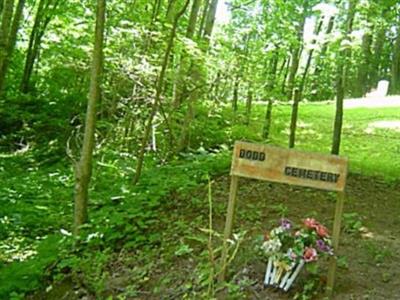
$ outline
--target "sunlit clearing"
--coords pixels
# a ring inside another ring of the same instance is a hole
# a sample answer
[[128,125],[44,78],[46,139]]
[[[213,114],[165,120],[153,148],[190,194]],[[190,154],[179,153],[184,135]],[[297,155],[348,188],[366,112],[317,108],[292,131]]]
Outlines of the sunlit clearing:
[[380,129],[388,129],[398,131],[400,132],[400,120],[396,120],[398,121],[378,121],[370,123],[369,124],[367,130],[372,130],[372,131],[377,128]]

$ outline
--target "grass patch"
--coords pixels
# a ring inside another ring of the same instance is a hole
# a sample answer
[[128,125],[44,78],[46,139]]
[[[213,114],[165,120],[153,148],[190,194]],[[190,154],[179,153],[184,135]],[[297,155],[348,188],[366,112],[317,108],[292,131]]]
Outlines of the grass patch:
[[[350,172],[357,173],[367,176],[381,177],[388,181],[396,181],[400,172],[400,157],[399,132],[393,129],[376,128],[371,132],[369,124],[379,121],[389,121],[400,120],[400,108],[378,108],[354,108],[345,110],[342,136],[341,155],[349,158]],[[298,126],[296,137],[296,149],[324,153],[330,153],[333,130],[333,126],[335,110],[333,104],[301,104],[299,110]],[[288,104],[274,107],[269,143],[287,148],[289,136],[289,131],[291,108]],[[246,131],[253,133],[249,140],[263,142],[261,134],[266,105],[254,105],[252,121]]]

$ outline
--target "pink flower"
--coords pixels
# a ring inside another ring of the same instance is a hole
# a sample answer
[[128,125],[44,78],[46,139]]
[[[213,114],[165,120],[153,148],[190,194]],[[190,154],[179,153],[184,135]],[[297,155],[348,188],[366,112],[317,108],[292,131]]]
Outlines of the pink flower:
[[303,254],[303,259],[304,257],[305,262],[312,262],[317,260],[317,253],[316,249],[315,249],[311,247],[306,247]]
[[316,228],[317,233],[319,236],[325,238],[323,237],[327,237],[329,236],[328,229],[324,226],[320,224],[318,224],[318,226]]
[[304,221],[304,225],[309,228],[312,229],[316,229],[319,224],[314,218],[306,218]]

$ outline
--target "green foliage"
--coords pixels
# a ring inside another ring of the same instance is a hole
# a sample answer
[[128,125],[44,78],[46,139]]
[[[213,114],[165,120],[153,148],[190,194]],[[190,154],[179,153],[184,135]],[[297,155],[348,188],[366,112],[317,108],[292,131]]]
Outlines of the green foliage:
[[359,214],[357,213],[344,213],[343,216],[344,229],[346,232],[353,233],[358,233],[363,226],[361,218]]
[[48,271],[48,267],[55,262],[58,258],[59,253],[62,241],[60,236],[52,235],[39,242],[36,256],[23,262],[14,262],[8,265],[0,265],[0,280],[2,283],[0,286],[0,297],[6,299],[14,295],[20,295],[29,292],[38,288],[41,286],[43,278],[46,274],[49,275]]

